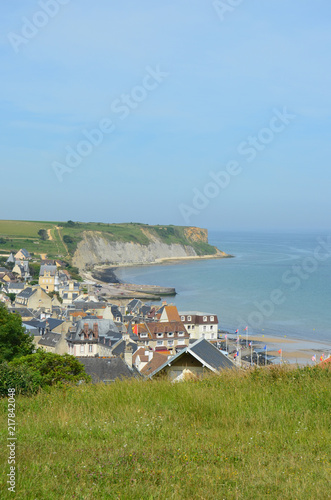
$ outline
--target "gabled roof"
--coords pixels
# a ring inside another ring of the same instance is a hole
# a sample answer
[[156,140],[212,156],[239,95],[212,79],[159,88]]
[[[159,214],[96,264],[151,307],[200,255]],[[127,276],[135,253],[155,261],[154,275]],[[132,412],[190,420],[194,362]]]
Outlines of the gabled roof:
[[153,358],[140,370],[143,375],[147,376],[150,374],[154,372],[165,363],[166,356],[165,355],[158,352],[154,352],[153,354]]
[[91,376],[94,383],[101,382],[111,382],[117,379],[130,378],[135,376],[136,372],[130,369],[123,359],[118,357],[114,358],[105,358],[107,359],[99,358],[88,357],[86,358],[77,358],[79,362],[83,364],[85,368],[86,373]]
[[174,361],[179,359],[186,354],[190,354],[204,366],[213,372],[217,372],[224,369],[234,369],[234,364],[230,360],[215,347],[206,340],[202,338],[198,340],[192,345],[183,349],[177,354],[168,360],[162,365],[160,366],[153,372],[148,375],[148,379],[152,377],[158,373],[166,367],[171,365]]
[[165,306],[164,311],[166,314],[169,322],[174,322],[172,321],[178,322],[182,321],[181,320],[176,306],[172,306],[169,305]]
[[25,258],[29,258],[31,257],[29,252],[25,249],[23,248],[19,250],[15,255],[16,257],[17,253],[21,252]]

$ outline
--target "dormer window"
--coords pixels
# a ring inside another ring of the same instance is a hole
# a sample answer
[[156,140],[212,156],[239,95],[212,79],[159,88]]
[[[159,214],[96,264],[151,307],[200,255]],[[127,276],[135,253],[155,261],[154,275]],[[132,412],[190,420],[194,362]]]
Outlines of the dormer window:
[[210,316],[210,321],[214,321],[214,316]]
[[157,333],[157,337],[160,337],[158,338],[163,337],[163,333]]
[[203,321],[206,322],[207,322],[207,316],[203,316]]
[[188,316],[187,319],[187,321],[191,321],[191,316]]
[[148,335],[145,333],[141,333],[140,336],[140,338],[146,338]]
[[183,336],[184,334],[184,332],[178,332],[178,336]]
[[181,316],[181,321],[185,321],[185,316]]
[[168,337],[173,337],[174,333],[173,335],[173,332],[169,332],[168,335]]

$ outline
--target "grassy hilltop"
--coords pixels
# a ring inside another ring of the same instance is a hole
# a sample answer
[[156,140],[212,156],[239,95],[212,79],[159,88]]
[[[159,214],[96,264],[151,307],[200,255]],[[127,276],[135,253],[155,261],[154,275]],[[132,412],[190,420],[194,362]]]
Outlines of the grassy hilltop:
[[[174,384],[164,380],[150,381],[119,381],[109,385],[83,385],[39,394],[30,398],[18,396],[16,413],[18,478],[16,497],[22,499],[88,499],[158,500],[227,499],[251,500],[262,499],[296,499],[305,500],[330,498],[330,371],[318,367],[297,369],[273,367],[244,373],[227,373],[198,382],[191,381]],[[7,449],[2,445],[0,452],[2,467],[0,478],[1,499],[12,498],[12,494],[6,490],[7,470]],[[7,437],[7,402],[4,398],[0,403],[0,434],[4,444]]]
[[[202,231],[197,228],[196,237],[192,237],[187,228],[182,226],[150,226],[146,224],[133,223],[113,224],[100,223],[62,222],[28,221],[14,221],[0,220],[0,252],[8,253],[12,250],[17,250],[22,247],[35,254],[46,253],[51,258],[57,257],[68,258],[72,257],[77,247],[78,242],[82,240],[84,231],[94,231],[102,234],[108,241],[131,242],[146,245],[151,241],[150,236],[159,238],[166,244],[178,243],[184,245],[191,245],[199,255],[214,255],[217,251],[215,247],[209,245],[205,238],[201,237]],[[45,240],[38,233],[42,228],[48,233]]]

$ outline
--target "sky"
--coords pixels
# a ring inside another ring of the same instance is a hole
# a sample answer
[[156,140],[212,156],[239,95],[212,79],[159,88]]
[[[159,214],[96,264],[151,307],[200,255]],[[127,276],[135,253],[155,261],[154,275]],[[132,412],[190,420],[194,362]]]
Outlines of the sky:
[[136,222],[200,226],[215,230],[324,230],[330,228],[331,70],[331,4],[329,0],[218,0],[150,0],[111,2],[107,0],[17,0],[13,2],[1,2],[0,77],[1,178],[0,219],[119,222]]

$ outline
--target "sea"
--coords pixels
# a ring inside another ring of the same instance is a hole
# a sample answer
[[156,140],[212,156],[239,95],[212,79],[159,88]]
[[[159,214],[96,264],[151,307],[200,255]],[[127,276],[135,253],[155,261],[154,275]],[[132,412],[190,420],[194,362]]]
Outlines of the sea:
[[170,303],[174,303],[180,311],[199,311],[218,315],[219,328],[230,332],[241,331],[248,327],[249,334],[263,334],[331,343],[331,233],[240,233],[209,231],[209,242],[229,254],[234,258],[186,261],[156,265],[116,268],[116,275],[124,282],[175,287],[177,296],[165,298]]

